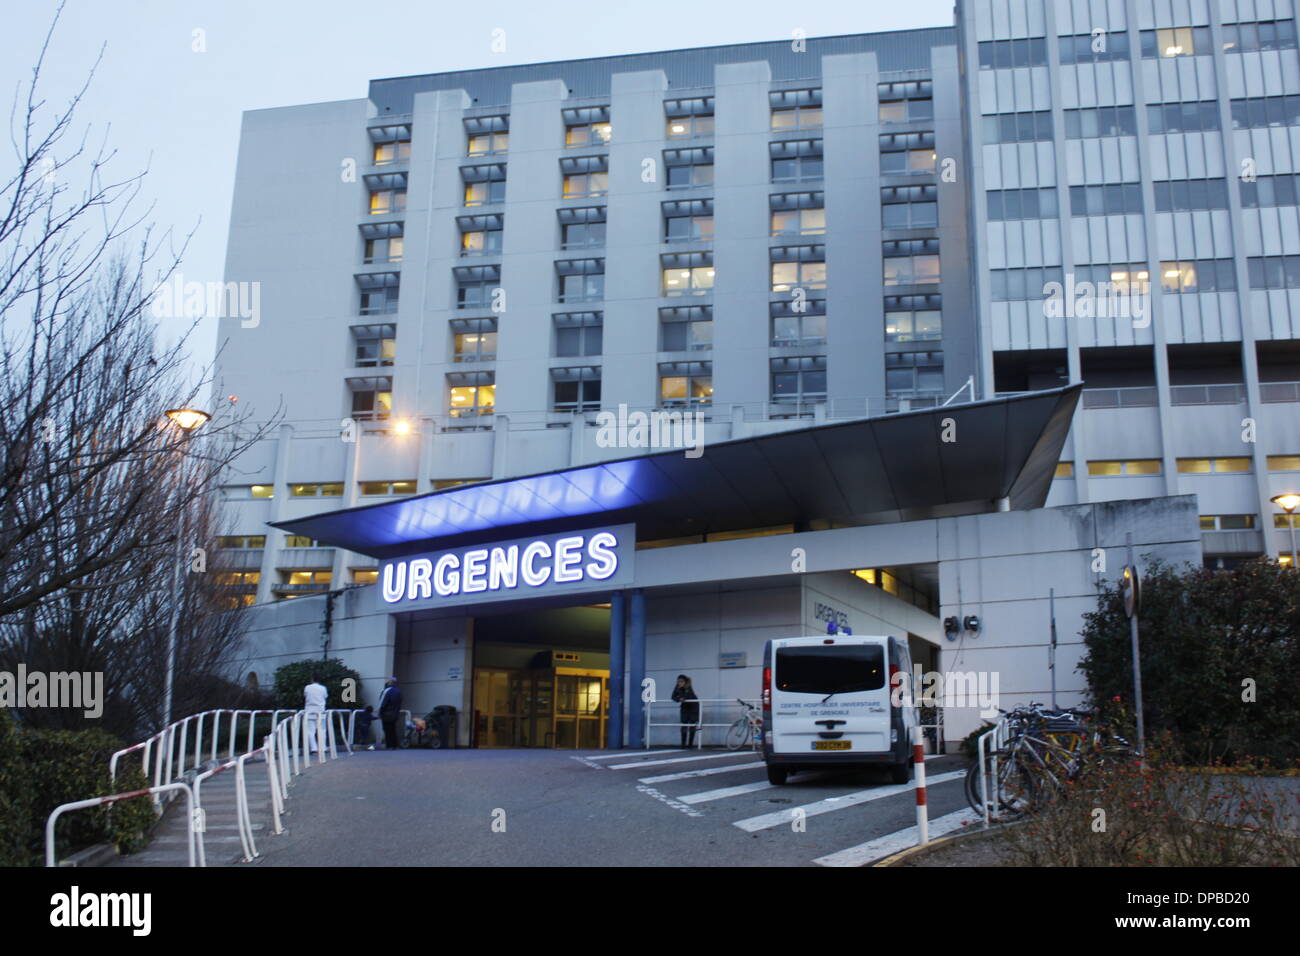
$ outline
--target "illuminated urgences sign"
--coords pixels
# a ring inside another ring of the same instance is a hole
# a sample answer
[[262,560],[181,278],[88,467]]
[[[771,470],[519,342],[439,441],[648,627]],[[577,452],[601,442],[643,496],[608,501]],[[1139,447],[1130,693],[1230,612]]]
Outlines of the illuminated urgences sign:
[[634,525],[541,536],[531,539],[454,549],[440,553],[391,559],[383,564],[378,585],[384,601],[390,605],[408,602],[445,601],[449,603],[534,596],[541,592],[551,593],[563,590],[586,590],[615,585],[630,578],[630,561],[634,538]]

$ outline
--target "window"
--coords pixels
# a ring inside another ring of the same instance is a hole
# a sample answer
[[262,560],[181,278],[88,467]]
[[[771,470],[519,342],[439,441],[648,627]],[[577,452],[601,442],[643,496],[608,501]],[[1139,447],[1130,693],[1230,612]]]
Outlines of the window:
[[800,405],[804,404],[825,402],[827,393],[827,362],[824,356],[777,358],[770,360],[771,390],[771,400],[775,403]]
[[[881,123],[903,123],[933,120],[933,101],[930,95],[907,98],[895,98],[897,93],[885,94],[882,89],[880,94],[879,107],[879,119]],[[880,84],[880,87],[896,87],[904,84]],[[923,81],[928,87],[931,81]]]
[[983,142],[987,144],[1010,143],[1052,140],[1053,136],[1053,125],[1050,111],[1034,111],[1030,112],[1015,112],[983,116]]
[[885,367],[886,391],[888,397],[909,397],[930,396],[942,393],[944,386],[943,365],[944,355],[942,351],[913,351],[885,353]]
[[989,270],[990,289],[992,301],[1019,301],[1040,299],[1046,296],[1046,285],[1051,282],[1064,283],[1064,272],[1061,266],[1051,266],[1019,269]]
[[450,323],[453,339],[453,361],[457,363],[469,363],[495,360],[497,350],[497,320],[493,318],[478,318],[476,319],[454,319]]
[[1121,31],[1105,32],[1095,36],[1090,33],[1070,36],[1059,37],[1060,62],[1064,65],[1093,62],[1123,61],[1128,59],[1130,50],[1127,32]]
[[358,420],[385,420],[390,417],[392,406],[392,379],[388,377],[375,377],[371,378],[351,378],[346,381],[351,393],[351,418]]
[[666,176],[666,186],[670,189],[702,187],[712,185],[714,181],[714,153],[712,147],[668,150],[663,153]]
[[343,483],[311,484],[290,484],[289,491],[291,497],[341,497],[343,492]]
[[303,535],[286,535],[284,546],[288,548],[313,548],[321,546],[319,541]]
[[1159,476],[1162,472],[1162,463],[1160,459],[1142,459],[1138,460],[1104,460],[1087,462],[1088,476],[1093,477],[1130,476]]
[[1227,183],[1224,178],[1159,181],[1153,183],[1156,212],[1172,212],[1218,209],[1228,209],[1228,196]]
[[1256,514],[1234,514],[1230,515],[1200,515],[1200,530],[1205,531],[1232,531],[1251,530],[1256,527]]
[[687,139],[713,135],[714,129],[714,97],[700,97],[691,99],[670,100],[665,102],[666,129],[665,136],[669,139]]
[[938,225],[937,203],[938,187],[932,184],[927,185],[882,187],[880,192],[882,208],[882,227],[888,229],[933,228]]
[[1153,134],[1185,132],[1216,131],[1220,129],[1218,101],[1208,100],[1207,101],[1157,104],[1147,106],[1149,132]]
[[680,362],[659,364],[660,396],[660,405],[664,407],[687,407],[711,404],[713,391],[711,362]]
[[712,291],[714,284],[714,272],[712,253],[686,253],[661,256],[661,291],[664,296],[704,295]]
[[502,249],[503,227],[503,215],[484,215],[480,216],[464,216],[456,218],[461,234],[461,256],[465,257],[500,254]]
[[1251,469],[1251,459],[1247,457],[1229,457],[1225,458],[1177,458],[1177,472],[1184,474],[1237,473],[1249,473]]
[[359,315],[395,314],[398,310],[400,274],[395,272],[389,273],[367,273],[354,276],[360,292],[359,307]]
[[557,261],[556,266],[558,281],[558,301],[565,303],[597,301],[604,297],[604,259],[577,259]]
[[887,241],[882,245],[883,263],[883,281],[885,286],[935,284],[940,283],[940,270],[939,243],[937,239]]
[[772,211],[771,222],[771,235],[775,237],[804,235],[821,235],[825,230],[824,194],[820,192],[784,193],[770,196],[769,204]]
[[787,300],[783,299],[768,303],[771,322],[771,346],[776,347],[804,347],[825,345],[827,336],[826,299]]
[[237,535],[235,536],[217,536],[217,547],[221,549],[265,549],[266,535]]
[[820,180],[823,176],[822,140],[786,140],[769,144],[772,182],[800,182]]
[[494,414],[495,388],[495,372],[470,372],[448,373],[447,378],[449,397],[449,413],[452,418],[470,418]]
[[1071,462],[1058,462],[1055,468],[1054,478],[1069,478],[1074,476],[1074,468],[1072,460]]
[[1231,258],[1218,260],[1164,261],[1160,263],[1161,286],[1164,293],[1191,293],[1225,291],[1232,291],[1237,288],[1234,262]]
[[802,246],[777,246],[770,249],[770,265],[771,293],[789,292],[794,289],[817,290],[826,289],[827,275],[825,259],[825,247],[821,245]]
[[411,143],[411,128],[408,124],[391,126],[369,127],[368,132],[372,145],[372,165],[379,166],[408,161],[410,157]]
[[1029,188],[1023,189],[989,190],[986,194],[988,221],[1008,221],[1057,218],[1058,214],[1057,192],[1055,188]]
[[937,310],[891,311],[887,309],[884,316],[885,322],[885,341],[902,342],[940,340],[942,336],[942,321],[941,312]]
[[711,305],[660,308],[659,313],[661,336],[661,350],[666,351],[695,351],[711,349],[713,339],[713,311]]
[[1070,186],[1071,216],[1093,216],[1135,214],[1141,214],[1143,210],[1141,187],[1140,183],[1113,184],[1082,186]]
[[1155,29],[1140,31],[1141,52],[1142,58],[1162,57],[1166,58],[1202,54],[1207,54],[1211,52],[1209,27],[1204,26]]
[[507,152],[509,143],[508,116],[498,116],[468,117],[464,120],[467,140],[467,156],[474,157],[501,154]]
[[491,480],[488,476],[481,478],[432,479],[432,486],[434,490],[443,490],[449,488]]
[[1281,256],[1253,257],[1247,259],[1248,272],[1250,287],[1254,289],[1287,289],[1300,288],[1300,256]]
[[1041,66],[1047,66],[1047,41],[1045,37],[1036,37],[979,42],[979,66],[980,70]]
[[1230,100],[1233,129],[1262,128],[1273,128],[1300,125],[1300,95],[1287,95],[1249,98]]
[[269,499],[273,498],[273,486],[269,485],[253,485],[249,487],[249,494],[252,499]]
[[282,571],[284,588],[309,592],[328,589],[332,581],[332,572],[328,570],[304,570],[300,571]]
[[461,310],[474,309],[485,309],[492,306],[495,293],[500,286],[501,268],[497,265],[489,266],[465,266],[452,268],[456,291],[456,308]]
[[607,145],[611,138],[609,106],[570,108],[562,110],[563,121],[565,125],[565,148],[577,148],[585,146],[598,146]]
[[1132,135],[1137,135],[1136,111],[1133,106],[1108,106],[1086,109],[1070,109],[1064,111],[1065,131],[1066,138],[1071,139]]
[[377,583],[379,573],[377,569],[367,569],[355,568],[351,569],[352,583],[358,585],[365,585]]
[[1098,297],[1108,293],[1127,296],[1148,294],[1150,274],[1148,267],[1145,263],[1112,263],[1104,264],[1079,265],[1073,269],[1075,283],[1089,282],[1094,284]]
[[360,483],[360,495],[367,496],[410,495],[417,493],[417,482],[413,480],[402,480],[400,481],[369,481]]
[[1300,471],[1300,455],[1271,455],[1267,457],[1267,466],[1269,471]]
[[817,89],[774,92],[769,94],[771,110],[771,129],[775,131],[820,127],[823,123],[822,102],[822,91]]
[[1297,38],[1294,20],[1284,20],[1268,20],[1249,23],[1225,24],[1223,28],[1223,49],[1225,53],[1239,53],[1272,50],[1297,49]]
[[1291,514],[1282,513],[1273,515],[1273,525],[1275,529],[1283,529],[1291,527],[1300,528],[1300,514]]
[[465,186],[464,205],[470,207],[504,202],[506,181],[506,165],[498,163],[461,167],[462,180]]
[[879,136],[881,172],[886,175],[906,175],[935,172],[937,161],[934,133],[929,131],[914,133],[890,134]]
[[380,215],[399,214],[405,211],[406,203],[406,190],[402,188],[388,189],[371,190],[369,197],[369,214],[374,215]]
[[557,368],[551,370],[552,382],[552,410],[557,412],[570,411],[599,411],[601,399],[601,370],[597,367],[582,367],[580,368]]
[[558,357],[584,357],[601,355],[603,345],[603,313],[599,312],[556,313],[552,317],[555,333],[554,355]]
[[1300,176],[1293,174],[1259,176],[1252,182],[1240,181],[1241,202],[1243,207],[1252,208],[1297,205],[1300,201]]
[[367,264],[401,263],[403,254],[403,239],[404,227],[402,222],[387,222],[385,223],[367,223],[359,227],[364,245],[363,262]]
[[387,367],[394,365],[396,345],[396,325],[392,324],[353,326],[351,330],[353,338],[353,366],[360,368]]
[[608,190],[608,157],[604,155],[581,157],[568,157],[560,159],[560,166],[563,179],[563,195],[565,199],[603,196]]
[[606,237],[606,208],[602,206],[590,207],[565,208],[558,211],[562,247],[566,249],[593,248],[604,245]]
[[661,208],[664,222],[664,237],[666,241],[712,241],[714,233],[713,202],[710,198],[702,200],[689,200],[663,203]]

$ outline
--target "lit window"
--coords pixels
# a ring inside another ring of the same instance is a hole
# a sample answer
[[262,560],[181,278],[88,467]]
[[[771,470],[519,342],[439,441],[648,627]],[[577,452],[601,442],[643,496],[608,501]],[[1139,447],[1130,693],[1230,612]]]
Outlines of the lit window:
[[825,210],[821,208],[802,208],[804,209],[774,211],[771,218],[771,233],[773,237],[792,235],[819,235],[825,233]]
[[713,395],[712,376],[712,366],[710,362],[683,362],[662,364],[659,368],[660,376],[660,404],[665,407],[678,407],[710,404]]
[[607,145],[610,141],[612,136],[612,128],[609,122],[596,123],[567,126],[565,140],[566,147],[571,148],[585,146]]
[[1247,457],[1232,457],[1230,458],[1209,458],[1205,459],[1181,458],[1177,460],[1177,469],[1179,473],[1196,474],[1221,473],[1243,473],[1251,471],[1251,459]]
[[1054,478],[1068,478],[1073,477],[1074,471],[1073,462],[1058,462],[1055,469]]
[[713,289],[715,272],[712,266],[701,266],[685,269],[663,269],[662,274],[662,287],[664,295],[669,296],[704,294]]
[[390,190],[375,190],[370,193],[370,215],[396,214],[405,210],[406,204],[406,189],[392,189]]
[[273,497],[273,486],[269,485],[252,485],[250,488],[251,497],[257,499],[269,499]]
[[1091,461],[1087,463],[1089,477],[1099,477],[1129,475],[1160,475],[1162,471],[1162,463],[1160,459],[1143,459],[1139,460]]
[[1300,471],[1300,455],[1272,455],[1267,457],[1267,466],[1270,471]]
[[364,585],[376,583],[378,579],[378,569],[351,569],[353,584]]
[[566,175],[563,180],[563,194],[564,198],[594,197],[604,195],[608,190],[608,172],[590,172]]

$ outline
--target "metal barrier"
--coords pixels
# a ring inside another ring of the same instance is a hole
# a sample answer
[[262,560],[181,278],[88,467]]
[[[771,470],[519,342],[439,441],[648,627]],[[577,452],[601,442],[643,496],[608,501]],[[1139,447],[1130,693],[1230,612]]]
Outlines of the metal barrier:
[[[682,702],[667,700],[646,702],[644,714],[644,739],[646,748],[653,746],[651,736],[653,728],[694,728],[696,732],[694,749],[703,749],[706,728],[722,728],[725,735],[725,729],[731,727],[738,717],[743,717],[746,713],[739,698],[700,699],[692,702],[699,704],[697,721],[693,723],[683,723],[679,721],[653,721],[653,711],[656,706],[671,706],[679,709]],[[739,713],[731,719],[718,722],[704,721],[705,705],[721,705],[735,709]],[[745,702],[757,706],[757,700],[750,700]],[[723,741],[719,740],[717,745],[722,745]]]
[[189,866],[196,867],[195,844],[195,827],[197,820],[195,812],[195,797],[189,785],[182,782],[175,782],[159,786],[62,804],[53,810],[47,819],[45,831],[45,858],[47,867],[53,867],[57,865],[55,857],[55,826],[58,819],[65,812],[80,809],[95,807],[141,796],[151,795],[156,797],[158,793],[181,791],[185,794],[187,805],[187,835]]
[[[1000,717],[991,729],[978,738],[977,747],[977,765],[980,769],[980,792],[984,828],[991,826],[991,806],[996,813],[996,807],[1001,801],[1000,785],[997,771],[997,753],[1009,738],[1009,723],[1005,717]],[[994,801],[990,800],[989,790],[994,789]],[[990,788],[990,777],[992,777],[992,788]]]

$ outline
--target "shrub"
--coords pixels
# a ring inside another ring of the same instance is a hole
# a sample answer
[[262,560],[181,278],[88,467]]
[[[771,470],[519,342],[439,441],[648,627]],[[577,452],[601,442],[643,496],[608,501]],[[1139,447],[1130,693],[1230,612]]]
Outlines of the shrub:
[[[50,812],[63,803],[147,787],[149,783],[138,769],[120,771],[116,782],[109,782],[109,761],[113,752],[123,747],[120,741],[101,730],[67,731],[36,730],[18,727],[9,714],[0,712],[0,866],[41,865],[44,857],[44,827]],[[62,817],[56,828],[56,851],[60,856],[102,842],[113,842],[123,853],[138,848],[155,817],[148,799],[137,798],[109,807],[72,811]]]
[[[274,677],[274,689],[275,707],[301,709],[304,703],[303,690],[315,674],[327,689],[327,707],[332,708],[357,708],[365,706],[361,693],[360,676],[358,672],[346,666],[342,660],[337,658],[324,661],[314,660],[297,661],[283,665],[276,670]],[[344,681],[350,679],[353,683],[355,700],[344,700]]]

